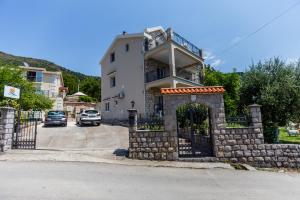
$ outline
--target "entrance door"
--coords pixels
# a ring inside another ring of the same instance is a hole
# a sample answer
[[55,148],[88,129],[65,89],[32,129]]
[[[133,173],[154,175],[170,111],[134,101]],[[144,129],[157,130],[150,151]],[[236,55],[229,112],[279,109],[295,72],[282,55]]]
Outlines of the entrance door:
[[201,105],[191,104],[187,104],[181,108],[177,109],[177,125],[178,143],[178,147],[179,157],[205,157],[212,156],[212,149],[210,129],[209,116],[209,111],[207,107]]

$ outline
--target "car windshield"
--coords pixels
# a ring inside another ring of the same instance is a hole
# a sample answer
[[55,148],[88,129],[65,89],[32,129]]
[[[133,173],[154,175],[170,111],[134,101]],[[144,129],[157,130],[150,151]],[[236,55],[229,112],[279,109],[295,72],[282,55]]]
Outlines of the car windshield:
[[48,114],[48,116],[53,116],[64,115],[66,114],[62,111],[49,111]]
[[86,110],[85,113],[90,114],[97,114],[99,112],[95,110]]

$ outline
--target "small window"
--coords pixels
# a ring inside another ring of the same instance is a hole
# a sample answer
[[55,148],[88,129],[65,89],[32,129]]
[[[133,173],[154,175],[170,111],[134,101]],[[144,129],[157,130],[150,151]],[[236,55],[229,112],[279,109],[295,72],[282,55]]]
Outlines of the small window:
[[118,101],[116,99],[115,104],[116,105],[118,105]]
[[111,77],[110,78],[110,86],[111,88],[116,86],[116,80],[115,76]]
[[105,104],[105,111],[109,111],[110,109],[110,103],[108,102],[106,103]]
[[114,52],[110,54],[110,62],[114,62],[115,60],[115,53]]
[[125,47],[126,52],[130,51],[129,50],[129,44],[126,44]]

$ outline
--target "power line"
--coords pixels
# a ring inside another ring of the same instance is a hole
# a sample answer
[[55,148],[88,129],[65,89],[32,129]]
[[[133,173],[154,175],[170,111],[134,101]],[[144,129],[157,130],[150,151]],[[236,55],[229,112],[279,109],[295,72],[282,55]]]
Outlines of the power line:
[[237,46],[242,42],[250,37],[254,35],[271,24],[278,19],[289,12],[290,11],[296,7],[300,4],[300,1],[298,1],[294,4],[293,4],[289,7],[273,18],[265,23],[257,29],[254,31],[250,33],[238,41],[236,43],[221,51],[219,55],[222,54],[226,53],[228,51]]

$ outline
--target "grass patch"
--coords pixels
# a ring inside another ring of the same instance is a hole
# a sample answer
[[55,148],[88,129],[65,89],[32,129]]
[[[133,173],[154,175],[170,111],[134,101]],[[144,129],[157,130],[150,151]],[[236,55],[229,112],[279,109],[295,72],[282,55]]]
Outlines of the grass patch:
[[231,166],[235,168],[233,169],[240,170],[246,170],[248,169],[244,166],[238,163],[230,163]]
[[287,132],[285,127],[280,127],[279,130],[279,143],[292,144],[300,144],[300,135],[296,136],[289,136]]
[[229,128],[245,128],[246,126],[241,124],[235,123],[226,123],[226,127]]

